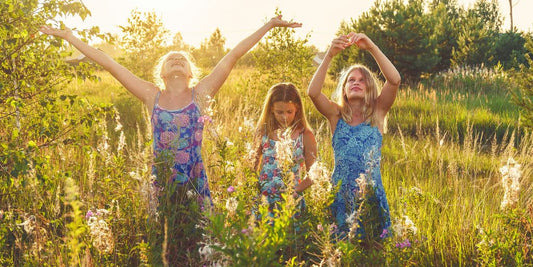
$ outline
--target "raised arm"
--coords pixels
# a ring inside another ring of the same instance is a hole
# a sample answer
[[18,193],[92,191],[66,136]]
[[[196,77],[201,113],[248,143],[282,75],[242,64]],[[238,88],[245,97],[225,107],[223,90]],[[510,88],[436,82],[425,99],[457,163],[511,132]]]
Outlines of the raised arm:
[[367,50],[373,57],[377,63],[386,80],[383,86],[382,91],[377,100],[376,107],[383,117],[390,109],[396,97],[401,80],[400,74],[392,63],[372,40],[364,34],[360,33],[352,33],[350,39],[352,43],[354,43],[361,49]]
[[42,26],[40,31],[46,34],[55,36],[63,39],[67,41],[75,47],[82,53],[90,59],[101,66],[112,74],[125,88],[147,105],[149,99],[153,98],[158,89],[154,84],[141,79],[136,76],[123,66],[119,64],[103,52],[93,47],[82,41],[74,35],[70,29],[58,29],[47,26]]
[[334,39],[331,44],[327,51],[323,60],[319,66],[312,79],[309,85],[307,92],[308,95],[311,99],[318,111],[322,114],[331,122],[337,117],[338,117],[340,113],[338,105],[332,101],[325,95],[321,92],[327,73],[327,71],[333,57],[343,50],[351,45],[349,40],[349,36],[343,35]]
[[297,27],[301,27],[301,23],[282,21],[281,16],[274,17],[255,32],[243,40],[238,44],[227,54],[218,63],[210,74],[203,79],[197,84],[196,88],[199,92],[212,97],[216,94],[230,73],[236,62],[240,58],[250,50],[269,30],[275,27],[289,27],[293,28]]

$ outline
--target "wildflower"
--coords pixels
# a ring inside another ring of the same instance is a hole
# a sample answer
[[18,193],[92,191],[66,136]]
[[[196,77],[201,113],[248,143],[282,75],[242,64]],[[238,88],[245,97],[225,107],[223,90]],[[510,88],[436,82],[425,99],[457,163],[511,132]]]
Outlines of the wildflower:
[[500,172],[502,175],[502,185],[504,189],[504,195],[503,199],[501,203],[501,209],[509,208],[515,206],[518,201],[520,187],[521,169],[521,165],[516,162],[513,158],[509,158],[506,165],[500,168]]
[[400,249],[411,247],[411,243],[410,243],[409,239],[405,239],[405,240],[406,241],[397,243],[394,245],[398,248],[402,248]]
[[203,115],[199,117],[197,121],[199,123],[203,123],[205,124],[206,122],[210,123],[212,122],[212,118],[208,115]]
[[319,231],[323,231],[323,227],[322,224],[318,224],[317,226],[317,230]]
[[253,118],[251,118],[245,117],[244,120],[244,124],[245,128],[249,129],[253,129],[255,126],[254,127],[254,122]]
[[380,238],[382,238],[382,239],[388,236],[388,232],[389,233],[387,229],[383,229],[382,234],[381,232]]
[[285,170],[289,168],[293,161],[292,156],[292,140],[290,135],[291,131],[288,129],[282,133],[278,133],[278,135],[279,141],[275,143],[276,158],[278,162],[281,166],[280,167]]
[[87,224],[89,227],[94,247],[103,253],[111,253],[114,248],[114,241],[112,233],[107,223],[102,217],[110,213],[104,209],[99,209],[96,213],[91,215],[88,219]]
[[213,250],[209,244],[208,244],[204,246],[199,248],[199,253],[202,258],[206,261],[212,258],[213,252]]
[[23,223],[17,224],[17,226],[22,226],[27,234],[32,234],[33,232],[33,230],[36,226],[36,217],[33,215],[27,216],[27,218],[25,214],[24,219],[25,219]]
[[126,143],[125,140],[125,135],[123,131],[120,132],[119,141],[117,147],[117,152],[119,152],[124,148]]
[[227,188],[227,192],[230,193],[234,192],[235,190],[236,189],[232,186],[230,186]]
[[406,237],[409,233],[410,232],[414,234],[416,234],[417,230],[413,222],[409,217],[404,215],[402,220],[399,221],[393,225],[393,229],[395,234],[398,236],[402,237]]
[[357,183],[359,187],[359,192],[358,190],[357,194],[359,197],[359,199],[363,199],[368,192],[367,191],[368,185],[368,181],[365,174],[363,173],[361,173],[359,177],[356,179],[356,183]]
[[114,128],[115,132],[116,132],[120,131],[123,127],[121,123],[120,122],[120,116],[118,111],[115,107],[114,109],[115,115],[115,119],[116,125],[115,130]]
[[356,211],[355,211],[347,217],[346,222],[348,224],[353,224],[355,221],[356,215]]
[[238,204],[238,202],[236,198],[235,197],[231,197],[227,199],[226,204],[226,208],[230,214],[234,214],[237,208]]
[[90,210],[88,210],[85,217],[87,220],[94,215],[92,211]]

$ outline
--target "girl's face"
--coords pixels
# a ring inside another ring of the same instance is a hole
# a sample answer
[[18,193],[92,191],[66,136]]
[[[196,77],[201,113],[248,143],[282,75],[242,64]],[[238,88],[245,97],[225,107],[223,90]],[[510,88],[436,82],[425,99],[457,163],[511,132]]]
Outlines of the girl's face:
[[162,67],[161,75],[163,78],[168,77],[176,76],[180,76],[191,79],[192,75],[190,67],[188,60],[184,56],[179,53],[175,53],[170,55],[166,58]]
[[364,76],[359,69],[355,69],[348,75],[344,88],[344,94],[346,95],[347,99],[364,98],[366,91],[366,80]]
[[272,108],[273,115],[274,115],[277,122],[283,127],[287,127],[293,124],[294,120],[295,120],[295,116],[298,110],[297,105],[291,102],[278,101],[273,103]]

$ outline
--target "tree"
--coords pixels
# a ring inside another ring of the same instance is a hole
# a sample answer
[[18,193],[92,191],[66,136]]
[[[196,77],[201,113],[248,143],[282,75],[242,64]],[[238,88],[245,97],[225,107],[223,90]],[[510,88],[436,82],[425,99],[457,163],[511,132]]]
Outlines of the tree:
[[211,35],[209,39],[204,40],[201,45],[199,49],[194,49],[192,53],[196,63],[201,67],[205,69],[209,69],[213,68],[228,51],[225,47],[225,43],[226,39],[222,35],[221,31],[217,28]]
[[[424,0],[411,0],[406,4],[401,0],[393,0],[385,2],[376,1],[373,7],[368,11],[364,13],[356,20],[352,20],[350,24],[342,24],[339,30],[339,34],[345,34],[351,31],[364,33],[372,39],[390,59],[402,75],[409,80],[418,80],[421,74],[431,71],[440,60],[434,31],[435,19],[429,14],[424,13]],[[370,54],[356,49],[346,49],[333,63],[335,74],[348,65],[358,62],[370,67],[374,72],[379,70],[374,60]]]
[[169,50],[167,42],[171,39],[169,30],[165,28],[160,18],[153,12],[141,12],[137,10],[132,10],[127,26],[120,26],[123,35],[119,42],[120,48],[125,52],[125,56],[119,59],[120,63],[140,77],[146,80],[153,80],[153,69],[157,63],[158,59]]
[[477,0],[473,8],[466,11],[464,16],[460,21],[460,25],[457,49],[453,49],[451,62],[454,66],[487,64],[489,62],[494,61],[494,41],[500,31],[502,22],[499,12],[497,0]]
[[186,44],[184,41],[182,36],[180,32],[177,32],[174,36],[171,47],[172,50],[177,51],[184,51],[189,52],[191,49],[190,45]]
[[[51,168],[57,146],[83,145],[90,135],[84,130],[98,118],[103,118],[97,107],[80,108],[78,104],[84,102],[73,96],[60,94],[57,90],[76,77],[93,77],[91,64],[84,63],[69,65],[64,58],[71,54],[65,47],[62,40],[40,34],[38,30],[42,25],[65,16],[78,16],[84,19],[90,12],[78,0],[3,0],[0,4],[0,204],[0,210],[14,214],[11,222],[21,221],[21,214],[26,213],[38,215],[36,222],[50,222],[50,229],[40,228],[39,235],[48,237],[45,246],[57,243],[62,252],[76,254],[80,252],[66,244],[67,223],[63,219],[71,213],[65,209],[54,211],[56,205],[47,205],[51,199],[36,199],[32,192],[44,192],[41,196],[62,196],[65,178],[69,175],[69,170],[56,170]],[[65,255],[57,255],[53,252],[38,252],[35,256],[28,252],[35,240],[30,235],[23,240],[14,238],[17,230],[11,226],[5,218],[0,221],[0,264],[16,266],[35,265],[49,265],[55,259]],[[99,31],[94,28],[87,31],[76,31],[84,38],[93,36]],[[77,265],[64,257],[62,264]],[[67,207],[61,197],[61,204],[56,206]],[[63,26],[60,20],[56,26]],[[49,260],[48,264],[44,263],[45,259]]]
[[[259,43],[256,49],[252,52],[256,65],[257,70],[262,74],[266,75],[264,82],[270,86],[280,82],[292,82],[298,88],[302,88],[307,85],[309,79],[312,75],[314,70],[312,60],[316,52],[313,48],[307,45],[309,37],[308,35],[303,39],[297,39],[295,35],[295,30],[291,28],[282,28],[278,27],[271,30],[267,36]],[[281,15],[281,11],[276,10],[276,15]]]
[[496,38],[493,45],[494,56],[491,65],[496,65],[501,64],[505,70],[512,69],[519,69],[521,65],[525,64],[527,67],[527,60],[525,56],[528,52],[525,46],[526,40],[522,33],[514,31],[509,31],[504,33],[499,33]]
[[429,12],[430,16],[435,19],[434,31],[436,40],[437,48],[439,54],[440,60],[434,67],[431,72],[437,72],[447,70],[451,66],[452,51],[457,48],[457,42],[459,31],[459,20],[461,16],[461,10],[457,6],[457,0],[434,0],[430,5]]
[[520,108],[521,120],[522,124],[529,129],[533,129],[533,55],[533,36],[529,35],[527,40],[526,47],[529,53],[524,56],[527,60],[528,64],[522,64],[519,71],[512,71],[514,80],[518,86],[516,90],[511,91],[512,101]]

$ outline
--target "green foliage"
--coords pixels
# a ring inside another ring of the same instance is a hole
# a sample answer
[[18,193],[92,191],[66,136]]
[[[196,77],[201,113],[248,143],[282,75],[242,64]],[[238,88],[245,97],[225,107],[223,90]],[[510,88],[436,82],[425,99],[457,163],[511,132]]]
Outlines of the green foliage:
[[[433,14],[424,12],[424,0],[413,0],[406,3],[400,0],[384,1],[376,1],[374,5],[369,11],[365,12],[357,19],[348,24],[344,24],[340,27],[339,34],[346,34],[352,31],[365,33],[385,54],[407,80],[418,80],[421,74],[430,72],[440,61],[435,28],[436,20]],[[349,65],[356,63],[364,64],[374,71],[379,71],[374,59],[368,52],[352,48],[346,50],[334,60],[332,73],[336,74]]]
[[433,0],[430,6],[429,15],[435,20],[434,31],[436,40],[436,44],[440,59],[439,61],[432,70],[432,72],[444,71],[450,67],[452,54],[453,49],[457,49],[457,40],[459,32],[457,28],[459,24],[461,11],[457,6],[457,0]]
[[120,48],[125,52],[125,56],[119,59],[120,63],[138,76],[146,80],[152,80],[153,76],[153,70],[159,58],[168,51],[167,44],[170,34],[169,30],[165,28],[160,18],[153,12],[141,12],[137,10],[132,10],[127,26],[120,26],[122,33],[122,37],[119,41]]
[[[306,45],[308,43],[309,35],[302,39],[296,39],[295,34],[295,30],[291,28],[279,27],[270,30],[268,35],[264,37],[255,50],[252,52],[255,60],[255,66],[261,75],[265,75],[264,82],[268,87],[280,82],[292,82],[298,88],[304,88],[307,84],[314,70],[312,63],[314,52],[312,48]],[[281,15],[281,11],[277,10],[275,15]]]
[[206,69],[212,69],[222,58],[228,51],[225,47],[225,39],[222,35],[221,31],[217,28],[211,35],[209,38],[203,41],[198,49],[193,49],[192,54],[195,60],[199,67]]
[[521,65],[520,70],[513,72],[514,81],[517,83],[517,87],[515,90],[511,90],[512,99],[515,104],[520,108],[521,117],[520,117],[522,124],[530,129],[533,129],[533,56],[533,38],[529,38],[526,47],[530,53],[525,56],[528,62],[528,65]]
[[525,46],[526,39],[524,37],[522,33],[512,32],[499,33],[494,45],[494,57],[492,65],[496,65],[501,64],[504,69],[519,69],[521,64],[528,64],[525,56],[528,52]]
[[467,10],[460,21],[459,32],[457,43],[457,48],[452,53],[452,66],[462,66],[481,65],[494,60],[494,40],[496,40],[501,26],[501,20],[498,7],[498,3],[494,0],[478,0],[472,9]]

